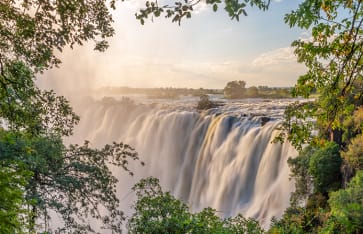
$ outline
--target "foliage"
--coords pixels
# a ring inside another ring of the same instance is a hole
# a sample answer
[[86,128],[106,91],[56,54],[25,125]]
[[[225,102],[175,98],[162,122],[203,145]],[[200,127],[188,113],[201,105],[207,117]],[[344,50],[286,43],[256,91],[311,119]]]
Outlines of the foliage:
[[[291,176],[295,181],[295,190],[292,194],[291,199],[291,206],[285,212],[281,220],[274,220],[269,233],[316,233],[325,231],[337,224],[329,215],[329,205],[327,202],[329,192],[339,189],[341,184],[341,175],[340,168],[342,161],[339,152],[339,146],[333,142],[329,142],[324,146],[308,146],[302,150],[296,158],[290,158],[288,162],[291,169]],[[334,228],[329,231],[334,231]]]
[[[114,30],[111,25],[113,20],[110,14],[105,0],[96,0],[80,1],[76,0],[62,1],[20,0],[22,1],[2,1],[0,4],[0,59],[1,67],[11,64],[14,59],[22,61],[28,67],[40,71],[59,64],[60,60],[55,56],[55,50],[61,51],[65,46],[69,45],[72,47],[76,44],[82,45],[86,41],[93,40],[95,43],[95,49],[102,51],[107,48],[107,43],[106,39],[114,34]],[[109,5],[114,7],[115,0]]]
[[[257,94],[254,86],[247,88],[247,93],[248,97],[257,98],[291,98],[291,88],[289,87],[278,87],[258,86],[257,89]],[[252,92],[251,90],[252,88]]]
[[[118,201],[114,187],[117,181],[112,175],[107,166],[112,164],[127,169],[126,157],[137,159],[137,155],[129,145],[119,144],[107,145],[101,150],[90,149],[88,141],[84,146],[72,146],[67,150],[60,137],[72,135],[73,128],[79,119],[73,112],[67,100],[63,97],[56,96],[53,91],[40,91],[34,84],[35,75],[23,62],[17,61],[2,67],[1,79],[3,85],[0,91],[0,116],[8,130],[1,129],[0,142],[0,160],[4,166],[2,170],[13,168],[17,165],[23,165],[24,173],[33,175],[22,179],[27,179],[24,195],[31,209],[26,213],[29,217],[25,219],[30,230],[34,230],[36,221],[41,218],[45,223],[44,230],[48,229],[47,223],[49,210],[57,211],[62,217],[65,224],[64,231],[77,230],[85,232],[91,231],[89,224],[85,224],[83,217],[89,215],[103,220],[106,226],[116,231],[120,229],[120,223],[122,219],[122,213],[118,211]],[[100,217],[98,210],[102,204],[111,214]],[[15,186],[9,187],[15,195],[20,193]],[[18,219],[23,216],[19,209]],[[4,192],[1,198],[6,199]],[[23,185],[18,183],[14,180],[14,184]],[[81,225],[79,221],[84,221]]]
[[225,98],[232,99],[237,99],[245,97],[246,87],[245,89],[246,83],[245,81],[239,81],[235,80],[237,81],[232,81],[228,82],[224,89],[224,94]]
[[313,178],[314,187],[315,191],[324,194],[326,194],[331,191],[335,190],[339,188],[341,183],[341,176],[340,167],[342,163],[342,159],[339,152],[339,146],[333,142],[329,142],[325,146],[318,149],[313,153],[309,162],[309,173]]
[[349,144],[348,149],[347,151],[342,153],[342,155],[344,158],[347,163],[348,161],[349,166],[350,166],[356,170],[363,170],[363,137],[362,133],[351,140],[351,144]]
[[[287,122],[288,139],[301,149],[301,144],[315,142],[321,137],[329,137],[340,144],[341,138],[337,133],[344,130],[343,120],[353,114],[355,107],[363,103],[363,89],[361,72],[363,68],[362,59],[363,53],[361,35],[361,26],[363,22],[363,5],[361,1],[345,1],[341,0],[317,1],[305,0],[299,5],[298,9],[285,16],[285,20],[291,27],[296,26],[312,30],[311,38],[297,40],[292,43],[299,62],[304,63],[308,69],[307,74],[301,76],[293,90],[293,95],[307,98],[316,90],[320,96],[313,102],[314,108],[301,113],[298,105],[291,106],[289,112],[293,114],[288,120],[294,119],[300,124],[291,126]],[[312,134],[315,130],[319,130],[320,136]],[[317,119],[313,124],[305,119]]]
[[246,92],[246,96],[249,97],[257,97],[258,95],[258,88],[254,86],[250,86],[252,87],[247,88]]
[[258,234],[264,232],[256,221],[251,219],[246,219],[240,215],[233,218],[226,219],[222,219],[217,216],[215,209],[207,208],[198,213],[192,214],[186,205],[172,196],[169,192],[163,192],[157,179],[153,178],[146,178],[137,183],[133,188],[138,198],[134,206],[135,212],[130,218],[127,225],[129,233],[196,233],[200,234],[219,233],[245,233]]
[[240,214],[236,215],[238,216],[232,217],[231,217],[225,220],[225,226],[229,232],[230,233],[236,233],[257,234],[261,234],[266,232],[262,229],[257,221],[251,218],[248,218],[248,219],[244,217]]
[[284,116],[284,120],[281,127],[281,133],[275,138],[275,142],[279,141],[283,142],[287,138],[292,145],[299,151],[303,150],[303,145],[310,143],[311,145],[315,145],[319,142],[319,138],[311,134],[310,130],[314,128],[316,123],[311,119],[312,113],[316,111],[316,106],[314,102],[308,101],[306,102],[295,102],[291,104],[285,109]]
[[[334,233],[361,233],[363,224],[362,222],[363,206],[363,171],[358,171],[355,177],[351,180],[346,189],[341,189],[337,191],[329,193],[329,199],[327,204],[324,197],[318,194],[313,194],[309,196],[306,206],[297,206],[294,204],[286,210],[282,218],[279,220],[274,219],[270,228],[269,233]],[[313,156],[316,152],[309,150]]]
[[300,207],[290,207],[285,210],[283,217],[279,220],[278,220],[274,218],[271,225],[269,230],[268,233],[275,234],[285,234],[294,233],[299,234],[310,233],[312,232],[314,216],[304,208]]
[[[0,136],[0,160],[4,163],[10,160],[22,163],[24,170],[32,172],[31,176],[24,187],[24,194],[27,201],[32,201],[33,217],[30,221],[30,230],[33,228],[37,219],[41,219],[44,225],[36,229],[48,230],[47,222],[50,211],[56,211],[66,224],[59,231],[63,232],[79,231],[85,233],[91,232],[92,228],[85,218],[90,217],[101,219],[106,228],[121,231],[120,222],[123,218],[123,214],[118,210],[119,202],[116,196],[115,185],[117,181],[109,169],[109,164],[127,169],[127,158],[137,159],[137,155],[129,145],[112,143],[99,150],[90,148],[88,142],[81,146],[71,145],[67,150],[59,137],[31,137],[21,133],[7,132],[2,130]],[[99,208],[103,207],[112,213],[101,215]],[[14,166],[10,161],[9,166]]]
[[[166,18],[170,18],[172,22],[176,22],[180,25],[182,18],[191,18],[194,7],[202,2],[201,0],[192,0],[176,1],[174,5],[164,4],[157,1],[152,0],[145,2],[145,8],[140,10],[139,13],[135,13],[136,19],[140,21],[141,24],[144,24],[146,19],[150,16],[152,21],[154,17],[158,17],[162,15]],[[212,6],[213,11],[217,11],[220,4],[224,3],[224,9],[232,20],[235,19],[239,22],[239,18],[242,14],[247,17],[246,9],[249,4],[252,7],[256,7],[262,10],[267,10],[271,0],[245,0],[241,1],[235,0],[207,0],[205,3]]]
[[363,107],[358,106],[351,116],[348,116],[344,119],[343,124],[345,130],[343,136],[343,142],[349,144],[349,141],[353,138],[359,134],[361,134],[363,129]]
[[128,222],[128,229],[129,233],[186,233],[190,215],[188,211],[187,206],[180,201],[176,199],[169,193],[163,193],[157,179],[152,178],[142,180],[133,187],[133,191],[135,191],[138,199],[134,207],[136,212],[131,217]]
[[313,181],[312,177],[309,172],[309,164],[311,157],[314,153],[316,149],[310,146],[308,146],[302,150],[296,158],[289,158],[288,163],[290,167],[291,173],[291,179],[294,179],[295,185],[295,190],[291,196],[291,201],[292,205],[299,205],[307,200],[308,196],[312,193],[313,187]]
[[341,232],[348,233],[361,233],[363,230],[363,171],[358,171],[355,177],[351,180],[346,189],[342,189],[331,193],[328,201],[331,208],[331,215],[330,220],[336,221],[334,222],[330,221],[330,222],[326,229],[337,229]]
[[24,189],[27,184],[27,180],[31,175],[28,171],[23,169],[22,165],[16,162],[5,162],[1,159],[0,172],[0,192],[1,196],[0,203],[0,233],[4,234],[7,233],[25,233],[26,221],[25,219],[29,214],[25,208],[25,205],[29,204],[24,197]]
[[0,76],[0,82],[1,86],[0,93],[0,117],[12,130],[22,130],[34,135],[45,134],[54,134],[64,136],[68,136],[72,134],[74,125],[78,123],[79,118],[72,110],[67,100],[61,96],[56,96],[53,91],[42,91],[38,89],[34,83],[35,77],[34,73],[22,61],[14,61],[9,64],[3,66]]
[[[105,0],[91,0],[86,2],[73,0],[67,1],[33,1],[23,0],[21,1],[1,1],[0,7],[0,118],[8,124],[21,130],[25,129],[35,134],[43,133],[51,128],[62,135],[70,135],[73,127],[78,121],[78,117],[72,112],[68,102],[62,97],[58,97],[51,91],[40,91],[34,84],[35,77],[34,73],[43,71],[57,65],[61,62],[55,55],[56,50],[60,51],[68,45],[72,47],[76,44],[81,44],[92,39],[96,44],[95,49],[102,51],[107,47],[106,39],[115,33],[111,26],[112,20]],[[114,7],[115,1],[111,1],[111,6]]]

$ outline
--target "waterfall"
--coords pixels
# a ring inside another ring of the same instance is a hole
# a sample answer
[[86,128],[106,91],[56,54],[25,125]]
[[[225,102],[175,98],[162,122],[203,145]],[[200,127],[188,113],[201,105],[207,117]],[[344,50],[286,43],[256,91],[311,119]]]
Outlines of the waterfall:
[[[130,164],[131,169],[136,175],[132,178],[122,171],[115,171],[120,181],[118,188],[121,200],[126,206],[122,209],[128,210],[132,200],[130,193],[130,187],[141,178],[151,176],[159,178],[164,189],[170,191],[178,198],[189,204],[192,211],[199,211],[206,207],[211,207],[217,210],[220,215],[224,217],[234,216],[240,213],[247,217],[252,217],[260,221],[263,227],[267,228],[272,217],[280,217],[289,204],[290,193],[294,190],[293,182],[289,180],[289,168],[287,164],[287,158],[297,155],[290,143],[270,143],[278,133],[277,129],[285,103],[246,103],[230,105],[207,111],[198,111],[186,104],[138,104],[128,101],[111,102],[99,101],[90,101],[82,108],[78,108],[78,112],[81,116],[81,122],[70,142],[79,143],[84,139],[88,139],[96,147],[114,141],[120,141],[132,145],[146,165],[142,166],[134,163]],[[259,112],[269,113],[271,120],[262,125],[260,115],[252,114]]]

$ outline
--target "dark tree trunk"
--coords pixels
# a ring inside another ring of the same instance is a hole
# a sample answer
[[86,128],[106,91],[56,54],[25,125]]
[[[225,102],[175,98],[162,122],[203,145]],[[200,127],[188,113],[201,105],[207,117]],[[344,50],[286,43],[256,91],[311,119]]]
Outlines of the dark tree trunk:
[[341,129],[333,129],[335,130],[330,130],[330,141],[332,141],[339,145],[340,146],[342,146],[343,143],[342,138],[343,134],[343,130]]

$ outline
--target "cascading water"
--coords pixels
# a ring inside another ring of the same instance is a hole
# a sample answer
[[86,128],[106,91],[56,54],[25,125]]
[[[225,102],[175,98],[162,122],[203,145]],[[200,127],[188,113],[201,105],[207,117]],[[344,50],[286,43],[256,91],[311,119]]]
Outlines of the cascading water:
[[[289,203],[290,194],[293,189],[293,182],[289,180],[289,170],[286,159],[297,154],[290,144],[271,143],[277,133],[276,127],[279,123],[282,112],[288,102],[271,102],[253,101],[229,103],[222,107],[206,111],[196,111],[189,102],[169,104],[138,104],[128,101],[89,101],[86,106],[77,110],[81,117],[81,123],[77,128],[74,136],[70,141],[78,143],[84,139],[90,140],[95,147],[114,141],[121,141],[133,146],[145,163],[144,167],[132,162],[130,166],[135,175],[132,179],[122,171],[116,171],[120,180],[119,191],[121,201],[126,205],[122,208],[127,211],[131,203],[130,187],[141,178],[151,176],[159,178],[164,189],[169,190],[177,197],[188,203],[193,211],[198,211],[206,207],[214,207],[223,217],[232,216],[241,213],[246,216],[258,219],[263,227],[267,228],[273,216],[280,217]],[[261,123],[261,115],[268,113],[269,121]]]

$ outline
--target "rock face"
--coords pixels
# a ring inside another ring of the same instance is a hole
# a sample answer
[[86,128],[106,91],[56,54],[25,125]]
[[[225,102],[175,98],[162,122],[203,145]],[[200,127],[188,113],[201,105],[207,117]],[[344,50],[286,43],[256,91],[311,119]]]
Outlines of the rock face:
[[260,120],[261,120],[261,126],[263,126],[268,122],[272,119],[271,118],[266,116],[262,116]]

